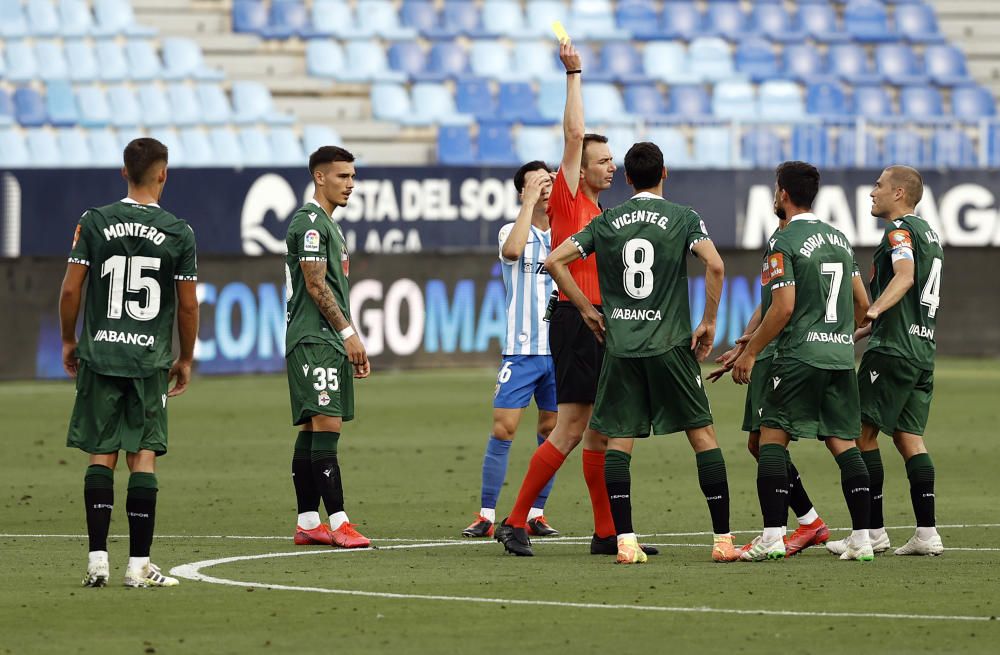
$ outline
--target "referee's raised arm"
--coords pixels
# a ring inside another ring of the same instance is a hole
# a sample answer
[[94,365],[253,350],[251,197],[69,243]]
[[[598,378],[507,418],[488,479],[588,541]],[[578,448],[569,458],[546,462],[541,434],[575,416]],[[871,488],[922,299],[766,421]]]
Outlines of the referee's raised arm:
[[567,94],[563,120],[564,136],[564,148],[561,167],[570,191],[575,197],[579,187],[585,130],[581,80],[582,71],[580,54],[570,41],[560,42],[560,58],[566,70],[567,78]]

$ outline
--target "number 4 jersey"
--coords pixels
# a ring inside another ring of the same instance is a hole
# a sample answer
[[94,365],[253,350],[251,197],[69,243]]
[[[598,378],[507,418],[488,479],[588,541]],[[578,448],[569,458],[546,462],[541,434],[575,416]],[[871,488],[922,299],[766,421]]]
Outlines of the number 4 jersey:
[[173,328],[176,305],[175,281],[197,281],[197,268],[195,238],[190,225],[156,205],[141,205],[127,198],[113,204],[88,210],[80,217],[68,262],[90,267],[84,305],[83,331],[78,345],[78,357],[88,362],[92,369],[103,375],[123,377],[146,377],[171,365]]
[[662,354],[675,347],[690,342],[691,332],[686,256],[694,244],[708,238],[704,223],[691,208],[672,203],[650,193],[640,193],[630,200],[597,216],[581,231],[571,238],[584,257],[596,252],[602,305],[607,331],[607,353],[617,357],[648,357]]
[[889,222],[874,256],[873,272],[870,284],[873,300],[881,295],[894,275],[893,263],[901,258],[914,260],[914,284],[897,303],[874,322],[868,350],[907,358],[917,368],[932,371],[934,367],[936,316],[940,299],[940,286],[943,262],[943,250],[938,236],[925,220],[915,215],[908,215]]

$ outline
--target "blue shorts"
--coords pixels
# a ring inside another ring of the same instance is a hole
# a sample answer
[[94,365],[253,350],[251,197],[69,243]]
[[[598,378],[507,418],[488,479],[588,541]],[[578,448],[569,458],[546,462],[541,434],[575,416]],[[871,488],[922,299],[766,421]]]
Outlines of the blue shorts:
[[556,412],[557,408],[554,365],[551,355],[509,355],[503,357],[498,374],[493,408],[504,408],[519,409],[527,407],[533,395],[536,405],[540,410]]

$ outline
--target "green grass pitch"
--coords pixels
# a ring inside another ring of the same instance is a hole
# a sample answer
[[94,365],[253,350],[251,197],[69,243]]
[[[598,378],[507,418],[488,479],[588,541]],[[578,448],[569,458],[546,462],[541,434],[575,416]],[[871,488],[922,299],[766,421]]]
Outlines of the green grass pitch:
[[[380,372],[357,385],[358,420],[347,425],[340,450],[351,519],[382,549],[354,553],[292,546],[295,502],[289,475],[292,438],[284,376],[200,378],[170,408],[170,454],[159,462],[160,495],[153,558],[163,569],[218,558],[283,554],[204,567],[203,575],[255,586],[230,586],[186,579],[174,589],[128,590],[120,585],[127,553],[124,460],[120,464],[110,547],[113,584],[101,590],[79,587],[87,557],[81,487],[86,457],[63,446],[73,392],[69,382],[0,384],[4,456],[0,461],[0,653],[240,653],[255,652],[424,653],[479,652],[508,648],[559,652],[920,653],[993,652],[1000,635],[1000,590],[1000,519],[996,477],[1000,455],[1000,372],[993,361],[940,361],[928,441],[938,471],[937,510],[947,552],[940,558],[877,557],[874,563],[841,562],[817,548],[783,562],[721,565],[711,563],[708,512],[698,489],[693,455],[682,436],[658,437],[637,444],[632,470],[636,528],[664,552],[643,567],[617,567],[611,558],[589,556],[586,540],[538,541],[534,559],[506,557],[495,541],[463,542],[457,537],[478,510],[481,457],[489,428],[494,371],[480,369],[400,373]],[[748,540],[760,524],[754,465],[739,429],[744,391],[727,379],[708,388],[730,476],[733,528]],[[819,512],[841,537],[849,523],[835,464],[820,443],[793,443],[792,454]],[[588,537],[592,522],[578,455],[572,455],[559,475],[545,515],[566,536]],[[903,464],[887,438],[884,443],[886,521],[894,546],[910,537],[912,518]],[[534,445],[532,409],[519,430],[498,512],[508,511]],[[384,595],[323,593],[334,589]],[[266,584],[314,589],[268,589]]]

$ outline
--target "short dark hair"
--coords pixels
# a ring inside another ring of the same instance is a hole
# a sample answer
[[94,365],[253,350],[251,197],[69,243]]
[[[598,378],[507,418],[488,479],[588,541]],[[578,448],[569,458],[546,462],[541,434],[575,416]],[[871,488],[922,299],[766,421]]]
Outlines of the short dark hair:
[[123,154],[123,162],[129,182],[136,185],[144,184],[150,181],[147,178],[153,166],[159,162],[168,163],[168,148],[158,140],[147,137],[142,137],[130,141],[125,148]]
[[886,169],[890,174],[890,180],[891,184],[903,189],[907,202],[915,207],[921,201],[923,194],[923,182],[922,177],[918,171],[912,167],[901,165],[893,165]]
[[657,145],[651,142],[639,142],[631,146],[624,158],[625,171],[634,189],[649,189],[654,187],[661,181],[664,164],[663,153]]
[[540,160],[534,160],[523,165],[516,171],[513,177],[513,182],[518,195],[523,191],[525,180],[527,173],[538,170],[544,170],[547,172],[552,172],[546,163]]
[[583,138],[582,149],[581,165],[586,167],[586,152],[587,146],[591,143],[608,143],[608,139],[606,136],[594,133],[586,133]]
[[778,166],[776,170],[777,185],[779,189],[787,192],[791,201],[796,207],[811,208],[819,189],[820,173],[816,167],[806,162],[798,161],[786,161]]
[[321,165],[334,162],[354,162],[355,158],[353,154],[341,147],[337,146],[322,146],[311,154],[309,161],[309,170],[311,174],[315,172],[316,168]]

